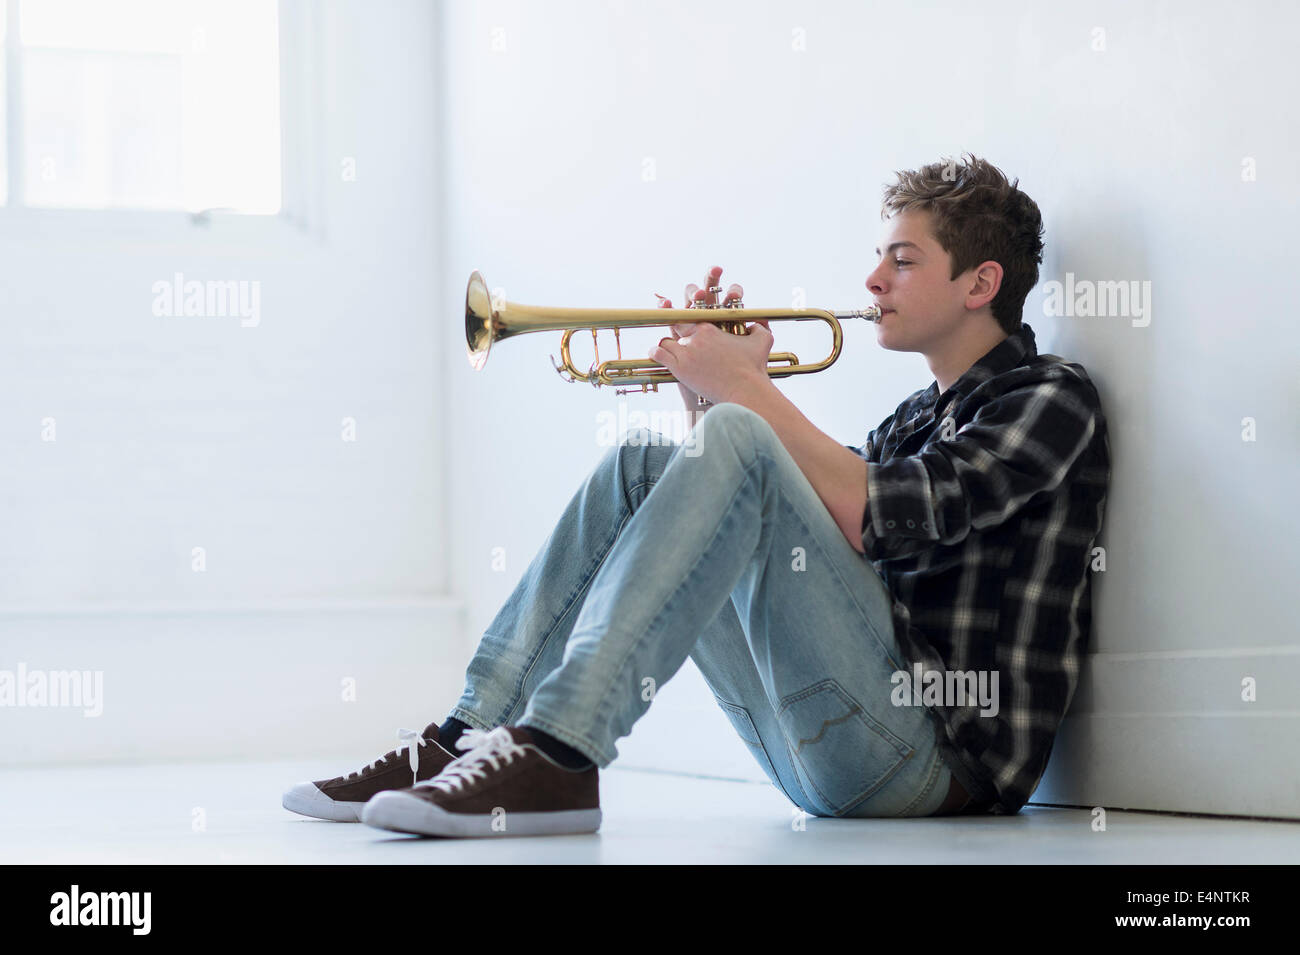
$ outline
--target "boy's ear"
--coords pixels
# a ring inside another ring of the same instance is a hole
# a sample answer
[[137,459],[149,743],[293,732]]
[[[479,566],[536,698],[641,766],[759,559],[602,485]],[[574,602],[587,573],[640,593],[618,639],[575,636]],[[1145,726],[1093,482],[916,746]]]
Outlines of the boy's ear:
[[967,296],[967,303],[969,307],[978,308],[990,303],[997,295],[1002,283],[1004,271],[1001,265],[993,260],[988,260],[971,269],[972,275]]

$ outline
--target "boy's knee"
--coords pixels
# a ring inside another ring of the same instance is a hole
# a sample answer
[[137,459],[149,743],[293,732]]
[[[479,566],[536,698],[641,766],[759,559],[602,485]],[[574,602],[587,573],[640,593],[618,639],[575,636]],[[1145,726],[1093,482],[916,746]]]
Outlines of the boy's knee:
[[740,404],[724,402],[709,409],[696,426],[701,443],[707,442],[710,435],[724,434],[729,440],[760,442],[774,433],[765,419],[756,412]]

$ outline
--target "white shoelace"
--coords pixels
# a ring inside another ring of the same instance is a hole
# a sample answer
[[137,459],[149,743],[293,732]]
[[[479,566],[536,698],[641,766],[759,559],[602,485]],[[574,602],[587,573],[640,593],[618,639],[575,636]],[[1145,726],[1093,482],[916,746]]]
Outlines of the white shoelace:
[[[409,762],[413,775],[413,786],[417,780],[419,761],[419,747],[427,745],[429,741],[423,738],[419,731],[403,728],[399,728],[397,733],[399,742],[396,752],[399,757],[403,748],[408,749]],[[389,755],[385,754],[362,768],[347,774],[346,779],[374,768],[388,759]]]
[[499,768],[499,759],[508,765],[516,755],[525,755],[525,750],[513,738],[503,725],[490,730],[466,729],[456,743],[457,748],[469,750],[444,768],[441,774],[433,778],[416,784],[415,788],[432,787],[446,793],[451,793],[476,777],[486,778],[484,765],[490,763],[493,769]]

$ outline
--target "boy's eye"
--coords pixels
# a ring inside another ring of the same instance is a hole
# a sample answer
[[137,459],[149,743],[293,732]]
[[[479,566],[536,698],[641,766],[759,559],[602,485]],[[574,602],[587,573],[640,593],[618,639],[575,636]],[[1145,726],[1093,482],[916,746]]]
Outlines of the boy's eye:
[[913,263],[909,260],[896,259],[896,265],[908,265]]

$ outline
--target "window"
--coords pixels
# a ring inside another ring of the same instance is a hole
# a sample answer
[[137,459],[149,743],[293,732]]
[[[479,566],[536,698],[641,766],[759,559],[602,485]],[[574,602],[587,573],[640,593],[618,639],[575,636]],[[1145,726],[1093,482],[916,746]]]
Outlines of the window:
[[3,199],[9,207],[45,209],[222,210],[268,216],[282,211],[279,16],[275,0],[2,0],[5,7],[3,124],[5,135]]

